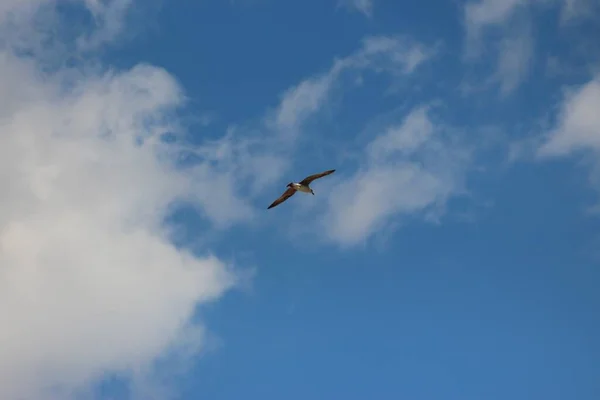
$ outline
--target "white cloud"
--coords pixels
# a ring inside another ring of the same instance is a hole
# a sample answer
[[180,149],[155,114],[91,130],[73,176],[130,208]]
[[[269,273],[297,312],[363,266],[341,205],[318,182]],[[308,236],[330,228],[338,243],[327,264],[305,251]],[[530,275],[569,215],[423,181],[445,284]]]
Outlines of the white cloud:
[[372,17],[373,4],[373,0],[341,0],[337,3],[349,9],[355,9],[363,14],[368,17]]
[[111,0],[107,1],[99,0],[84,0],[85,4],[92,15],[96,25],[93,32],[90,36],[78,38],[78,46],[82,49],[93,49],[103,44],[110,42],[115,39],[118,35],[122,33],[125,20],[128,11],[133,4],[133,0]]
[[328,73],[318,77],[308,79],[303,81],[296,86],[287,90],[283,95],[274,117],[274,128],[282,132],[295,135],[301,127],[302,122],[317,112],[321,108],[328,97],[331,87],[339,72],[339,68],[334,67]]
[[465,5],[465,21],[469,30],[476,31],[487,25],[504,23],[518,7],[527,4],[528,0],[482,0],[478,2],[471,2]]
[[[484,46],[484,41],[495,37],[499,42],[496,67],[491,80],[500,82],[500,91],[503,96],[508,95],[522,83],[526,77],[534,60],[535,46],[535,39],[533,35],[533,29],[536,11],[550,7],[556,7],[560,9],[560,21],[561,25],[578,22],[588,19],[597,19],[600,15],[600,3],[594,0],[482,0],[467,3],[464,8],[464,20],[466,33],[465,50],[466,59],[471,61],[481,56],[484,49],[494,48],[493,41]],[[494,35],[486,36],[488,32],[494,32]]]
[[[173,246],[163,221],[174,203],[192,200],[216,226],[222,226],[250,217],[251,209],[236,197],[230,171],[217,170],[205,161],[185,169],[176,168],[178,152],[159,138],[176,126],[173,109],[184,101],[180,86],[165,70],[143,64],[126,71],[94,72],[73,69],[44,73],[35,58],[17,57],[8,46],[0,48],[0,122],[3,128],[0,137],[0,344],[0,399],[68,399],[109,373],[121,373],[141,381],[157,359],[179,346],[181,337],[192,340],[183,352],[187,355],[203,345],[203,326],[191,323],[195,307],[217,299],[237,282],[235,273],[214,256],[199,257]],[[6,15],[11,9],[4,1],[1,15]],[[9,5],[23,7],[21,1]]]
[[547,139],[539,149],[539,156],[561,156],[587,149],[600,152],[600,109],[600,75],[593,79],[575,90],[568,93],[560,107],[557,126],[549,134]]
[[340,181],[331,188],[327,212],[323,220],[323,227],[329,239],[344,246],[351,246],[363,242],[380,230],[389,227],[395,217],[409,214],[435,212],[437,208],[443,208],[449,198],[463,191],[465,170],[471,154],[465,149],[454,144],[452,139],[447,137],[444,128],[431,120],[429,107],[418,107],[411,111],[399,125],[390,127],[370,142],[367,147],[364,161],[355,175]]
[[516,89],[528,74],[533,60],[534,46],[534,40],[531,27],[531,23],[528,18],[523,16],[532,0],[480,0],[482,1],[467,3],[464,8],[464,19],[466,31],[465,54],[466,58],[471,61],[480,56],[483,49],[489,49],[490,45],[482,46],[488,30],[493,28],[500,33],[498,41],[496,68],[489,82],[499,82],[501,95],[506,96]]
[[563,23],[570,23],[578,21],[582,19],[593,18],[598,19],[600,12],[600,3],[596,0],[562,0],[561,21]]
[[44,0],[3,0],[0,4],[0,22],[5,22],[5,19],[12,16],[24,13],[31,13],[37,10],[39,6],[48,1]]
[[[560,20],[563,24],[569,22],[578,22],[584,19],[597,17],[600,11],[600,4],[595,0],[482,0],[468,2],[464,7],[464,20],[467,37],[466,46],[466,57],[478,56],[482,46],[482,38],[486,30],[493,28],[498,28],[504,31],[503,35],[510,35],[515,36],[514,27],[510,24],[516,22],[518,26],[523,20],[527,26],[531,25],[533,19],[531,11],[545,7],[558,7],[560,11]],[[531,35],[529,30],[524,34]]]
[[506,23],[516,14],[527,9],[529,7],[558,7],[560,11],[560,22],[574,22],[581,19],[594,18],[594,14],[600,12],[600,4],[595,0],[481,0],[479,1],[472,1],[466,4],[464,10],[464,15],[467,31],[475,35],[479,34],[481,29],[495,25],[501,25]]
[[520,7],[527,4],[529,0],[482,0],[478,2],[470,2],[465,5],[464,10],[464,18],[467,34],[467,54],[472,55],[477,54],[481,45],[481,40],[482,30],[490,26],[501,25],[505,23],[515,12]]
[[358,70],[367,69],[372,69],[379,72],[385,72],[397,75],[407,75],[413,73],[421,65],[435,56],[439,47],[438,45],[428,46],[403,36],[398,35],[396,36],[369,36],[363,39],[361,48],[353,54],[344,59],[340,60],[340,65],[345,68],[353,68]]
[[501,40],[495,79],[500,80],[500,90],[503,95],[507,95],[520,85],[529,72],[533,59],[534,47],[532,35],[529,28],[523,28],[518,33],[505,37]]
[[[79,59],[84,56],[89,56],[105,44],[114,44],[118,38],[122,41],[127,33],[133,32],[134,28],[130,23],[125,30],[126,19],[132,12],[139,15],[160,0],[150,0],[146,2],[140,2],[133,8],[133,0],[25,0],[21,1],[8,0],[0,2],[0,46],[12,49],[22,53],[35,54],[38,62],[50,69],[62,67],[67,58]],[[83,23],[73,26],[73,20],[66,20],[62,9],[72,7],[87,13],[92,22],[89,27]]]
[[468,2],[464,8],[464,20],[466,27],[468,37],[475,42],[478,42],[483,29],[495,26],[501,26],[506,24],[514,17],[518,14],[534,7],[558,7],[560,10],[560,21],[564,23],[567,22],[573,22],[582,19],[593,18],[595,13],[600,12],[600,4],[595,0],[482,0]]
[[385,160],[392,154],[396,153],[411,154],[420,148],[425,142],[429,140],[434,132],[434,127],[427,115],[429,110],[426,106],[414,110],[407,116],[401,125],[389,127],[383,134],[375,138],[367,147],[367,152],[371,160]]
[[[600,117],[598,111],[600,107],[600,74],[587,83],[576,88],[572,88],[568,91],[559,107],[556,126],[540,139],[535,154],[539,160],[546,160],[562,157],[579,156],[589,168],[589,182],[592,188],[600,193]],[[591,207],[589,211],[596,214],[600,213],[600,203]]]

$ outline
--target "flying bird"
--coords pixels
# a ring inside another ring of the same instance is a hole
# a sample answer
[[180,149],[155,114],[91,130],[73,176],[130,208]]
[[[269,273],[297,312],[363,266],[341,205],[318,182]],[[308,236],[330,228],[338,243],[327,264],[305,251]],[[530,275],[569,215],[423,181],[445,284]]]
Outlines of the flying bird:
[[298,191],[305,193],[310,193],[314,195],[314,191],[309,187],[310,183],[317,179],[333,173],[336,170],[334,169],[312,175],[305,178],[301,181],[297,183],[295,182],[291,182],[287,185],[288,189],[276,200],[267,208],[270,209],[280,204],[292,196]]

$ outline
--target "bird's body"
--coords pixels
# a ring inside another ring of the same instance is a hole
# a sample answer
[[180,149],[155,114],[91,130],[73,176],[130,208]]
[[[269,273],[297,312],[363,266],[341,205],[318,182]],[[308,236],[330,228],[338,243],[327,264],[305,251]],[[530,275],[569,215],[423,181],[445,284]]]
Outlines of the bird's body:
[[300,182],[291,182],[287,184],[288,189],[276,200],[268,207],[268,209],[272,208],[278,205],[286,200],[293,195],[298,191],[302,192],[307,194],[310,193],[314,195],[314,191],[309,186],[311,182],[317,179],[335,172],[335,169],[308,176]]
[[300,183],[291,182],[291,187],[292,187],[297,191],[303,192],[309,194],[307,193],[312,193],[314,196],[314,193],[311,188],[307,185],[303,185]]

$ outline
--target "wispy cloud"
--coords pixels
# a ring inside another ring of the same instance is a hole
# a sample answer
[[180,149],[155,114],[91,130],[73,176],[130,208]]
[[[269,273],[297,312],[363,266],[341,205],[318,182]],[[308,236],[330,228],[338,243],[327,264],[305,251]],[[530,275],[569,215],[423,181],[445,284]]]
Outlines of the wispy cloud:
[[349,9],[353,9],[358,11],[368,17],[372,17],[373,7],[373,0],[339,0],[338,4]]
[[[464,8],[464,20],[466,32],[465,51],[466,60],[470,62],[481,59],[489,54],[482,54],[484,49],[495,48],[495,43],[489,44],[488,31],[492,30],[501,34],[497,46],[495,70],[487,83],[499,83],[501,96],[506,96],[515,90],[526,77],[530,69],[533,60],[534,46],[534,39],[531,27],[531,22],[520,14],[526,13],[530,0],[483,0],[478,2],[467,3]],[[484,42],[488,42],[484,48]]]
[[320,110],[326,101],[336,78],[341,71],[339,65],[335,65],[330,71],[323,75],[300,82],[298,85],[287,90],[283,95],[280,103],[272,117],[272,121],[266,121],[271,128],[287,135],[297,135],[301,129],[302,123]]
[[522,83],[530,71],[534,56],[534,40],[529,26],[523,26],[518,32],[506,37],[501,40],[496,72],[494,78],[500,82],[500,86],[501,94],[505,96],[509,94]]
[[600,6],[597,1],[581,0],[481,0],[467,3],[463,10],[463,17],[466,35],[464,52],[465,60],[469,62],[487,60],[489,48],[495,50],[496,65],[489,82],[498,82],[500,86],[500,94],[505,97],[518,88],[528,75],[535,58],[536,39],[533,34],[534,30],[535,11],[550,7],[558,8],[560,12],[559,25],[563,26],[575,24],[587,20],[598,20],[600,16]]
[[95,25],[89,35],[79,37],[77,44],[81,50],[89,50],[94,49],[106,43],[112,42],[116,37],[122,33],[128,11],[133,4],[133,0],[112,0],[108,1],[96,0],[84,0],[87,7],[93,18]]
[[568,92],[560,106],[557,126],[549,133],[547,139],[541,146],[538,155],[545,157],[564,156],[573,153],[588,150],[600,152],[600,115],[597,110],[600,103],[600,75],[581,86]]
[[600,3],[594,0],[562,0],[561,19],[561,23],[566,24],[576,22],[582,19],[586,19],[590,18],[598,20],[600,16]]
[[500,26],[510,21],[510,19],[519,13],[533,7],[557,7],[560,11],[560,18],[561,22],[573,22],[580,19],[594,18],[594,13],[599,12],[599,6],[597,1],[593,0],[481,0],[468,2],[464,8],[464,19],[467,31],[471,38],[476,39],[482,32],[482,30],[492,26]]
[[355,53],[340,61],[341,65],[348,68],[354,68],[359,70],[366,69],[373,69],[376,71],[402,75],[410,74],[425,62],[431,59],[436,55],[439,48],[438,44],[428,46],[413,40],[405,36],[397,35],[395,36],[370,36],[363,39],[361,48]]
[[[600,118],[597,107],[600,103],[600,74],[583,85],[568,90],[559,107],[556,125],[543,138],[538,138],[535,155],[539,161],[547,161],[558,158],[571,157],[576,157],[583,161],[589,170],[589,181],[592,188],[600,194]],[[596,203],[589,210],[596,214],[600,213],[600,203]]]
[[464,174],[470,158],[470,154],[467,148],[455,144],[455,139],[447,128],[431,118],[429,105],[414,108],[399,124],[390,125],[367,145],[362,162],[354,175],[339,180],[331,190],[326,214],[323,219],[323,229],[329,239],[344,246],[350,246],[362,243],[377,232],[387,228],[402,216],[417,214],[432,216],[442,209],[449,198],[464,191]]
[[482,1],[471,2],[467,3],[464,8],[464,19],[467,35],[467,56],[471,57],[478,54],[481,48],[481,43],[483,32],[487,27],[501,25],[507,22],[517,9],[527,4],[529,0],[480,0]]

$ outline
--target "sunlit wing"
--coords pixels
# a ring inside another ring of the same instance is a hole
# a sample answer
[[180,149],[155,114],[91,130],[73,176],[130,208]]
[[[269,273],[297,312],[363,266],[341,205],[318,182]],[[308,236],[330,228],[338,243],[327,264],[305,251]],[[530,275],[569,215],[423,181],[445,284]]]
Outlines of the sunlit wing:
[[296,190],[294,188],[290,187],[276,200],[267,208],[270,209],[280,204],[295,194]]
[[333,169],[324,172],[312,175],[309,176],[305,178],[300,182],[299,183],[303,185],[308,185],[313,181],[320,178],[333,173],[334,171],[335,173],[335,169]]

